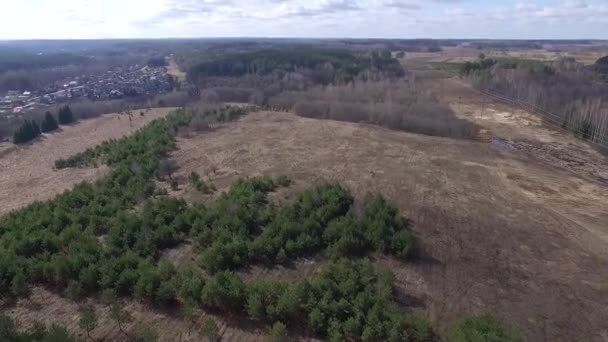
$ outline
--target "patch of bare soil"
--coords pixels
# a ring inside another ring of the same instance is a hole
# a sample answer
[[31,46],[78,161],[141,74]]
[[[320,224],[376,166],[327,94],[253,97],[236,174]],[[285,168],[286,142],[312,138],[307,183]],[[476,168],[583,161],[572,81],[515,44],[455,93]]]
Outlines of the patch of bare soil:
[[54,169],[54,163],[57,159],[65,158],[94,146],[106,140],[118,138],[133,132],[153,120],[167,114],[172,109],[164,108],[148,110],[144,116],[134,115],[131,120],[126,116],[118,113],[104,115],[96,118],[81,121],[70,126],[62,126],[61,130],[49,134],[45,134],[33,142],[22,146],[17,146],[7,143],[0,146],[0,215],[24,206],[33,202],[47,200],[83,181],[93,181],[107,173],[108,168],[102,165],[97,168],[73,168],[58,170]]
[[[579,224],[582,228],[592,231],[600,242],[592,239],[586,243],[595,244],[608,242],[608,210],[605,199],[608,195],[608,159],[586,142],[576,138],[573,134],[558,127],[545,124],[539,116],[518,108],[514,108],[480,94],[458,79],[435,81],[435,86],[444,101],[448,102],[458,116],[472,121],[485,128],[485,134],[490,137],[490,142],[517,160],[501,163],[506,179],[516,185],[530,198],[545,205],[563,220]],[[526,172],[522,177],[514,177],[509,168],[518,168],[524,164],[529,167],[536,165],[538,170]],[[554,173],[546,172],[550,168]]]
[[[522,330],[530,340],[565,341],[577,340],[602,341],[608,330],[608,245],[606,228],[608,208],[608,194],[602,186],[575,170],[556,168],[543,161],[489,142],[462,141],[397,132],[365,125],[302,118],[286,113],[261,112],[197,137],[179,140],[179,149],[174,155],[183,176],[195,171],[207,177],[222,191],[240,176],[285,174],[296,181],[295,189],[326,181],[338,181],[349,187],[359,198],[370,192],[380,192],[397,204],[403,213],[413,220],[415,231],[421,242],[422,257],[414,263],[402,263],[386,257],[378,261],[395,271],[402,300],[432,319],[441,330],[463,314],[492,313]],[[274,273],[254,269],[255,274]]]
[[283,266],[279,265],[271,268],[260,265],[254,265],[247,269],[240,272],[240,276],[244,279],[245,282],[252,281],[259,279],[265,279],[281,281],[291,283],[295,283],[304,279],[309,279],[319,273],[324,265],[327,263],[325,259],[319,257],[315,258],[305,258],[297,260],[290,265]]
[[177,80],[181,82],[186,80],[186,73],[181,70],[177,64],[173,59],[171,59],[167,67],[167,73],[177,78]]

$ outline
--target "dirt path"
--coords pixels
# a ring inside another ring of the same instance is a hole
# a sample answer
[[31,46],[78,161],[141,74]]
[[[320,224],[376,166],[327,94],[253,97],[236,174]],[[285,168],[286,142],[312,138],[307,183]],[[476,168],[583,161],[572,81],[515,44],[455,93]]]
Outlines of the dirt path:
[[181,82],[186,80],[186,73],[180,70],[180,69],[176,62],[172,59],[171,59],[168,66],[167,67],[167,73],[177,78],[177,80]]
[[62,130],[44,136],[29,144],[21,146],[17,146],[7,143],[0,145],[0,215],[33,202],[49,199],[83,181],[93,181],[106,173],[108,168],[104,166],[96,168],[83,168],[55,170],[54,163],[57,159],[65,158],[110,139],[121,137],[134,131],[155,119],[165,115],[172,109],[163,108],[150,110],[144,116],[134,115],[131,121],[126,116],[119,114],[109,114],[96,118],[82,121],[70,126],[62,126]]

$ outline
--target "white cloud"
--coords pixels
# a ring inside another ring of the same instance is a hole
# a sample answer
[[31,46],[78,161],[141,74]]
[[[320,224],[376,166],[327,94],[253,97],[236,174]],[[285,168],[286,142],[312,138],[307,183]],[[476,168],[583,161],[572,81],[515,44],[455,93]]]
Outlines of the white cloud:
[[3,0],[0,16],[0,39],[41,38],[76,38],[237,36],[398,37],[402,38],[431,37],[543,38],[608,38],[606,27],[608,8],[605,0],[534,0],[514,2],[510,0],[498,0],[481,4],[475,0],[222,0],[30,0]]

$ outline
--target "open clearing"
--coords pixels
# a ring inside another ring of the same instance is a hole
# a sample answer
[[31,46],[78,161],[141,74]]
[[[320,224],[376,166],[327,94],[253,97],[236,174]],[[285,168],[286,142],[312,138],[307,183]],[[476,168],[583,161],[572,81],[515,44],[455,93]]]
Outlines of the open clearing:
[[[379,192],[396,204],[414,223],[414,230],[420,242],[421,256],[413,262],[403,263],[387,257],[377,257],[375,262],[395,272],[399,301],[405,306],[430,318],[441,333],[456,319],[468,314],[490,313],[521,330],[530,341],[606,341],[608,337],[608,186],[604,180],[608,164],[605,157],[566,134],[545,129],[535,116],[500,104],[488,103],[466,87],[457,82],[446,84],[452,92],[441,99],[449,103],[458,115],[483,125],[487,138],[483,141],[454,140],[393,131],[373,126],[298,117],[289,113],[264,112],[254,113],[209,132],[177,139],[179,150],[172,153],[180,168],[175,177],[183,180],[193,171],[200,173],[222,191],[239,177],[258,175],[286,175],[296,182],[288,189],[273,196],[281,199],[312,184],[335,180],[347,186],[359,198],[370,192]],[[29,300],[21,300],[8,312],[22,324],[36,320],[64,323],[77,332],[76,305],[42,289],[37,289]],[[134,317],[128,328],[137,330],[151,324],[160,332],[162,341],[175,341],[180,331],[185,340],[197,341],[201,338],[195,332],[186,339],[187,323],[177,320],[177,314],[161,314],[132,301],[126,308]],[[315,273],[319,266],[319,260],[299,260],[295,269],[269,269],[253,267],[245,272],[245,278],[270,277],[288,280]],[[225,340],[259,341],[265,333],[258,328],[240,325],[229,318],[221,321],[221,334]],[[107,308],[97,305],[103,323],[93,332],[95,336],[119,339],[113,324],[107,318]],[[46,171],[27,187],[47,189],[59,174],[43,161],[39,165]],[[72,151],[48,159],[49,163],[100,142],[90,129],[83,144],[84,133]],[[86,178],[80,174],[100,170],[67,170],[60,179],[64,187]],[[195,196],[189,185],[182,184],[178,195],[190,199]],[[171,253],[182,259],[192,251],[185,248]],[[28,172],[35,172],[32,156],[30,162]],[[207,316],[201,312],[196,322],[202,322]],[[18,195],[14,184],[11,194]]]
[[47,200],[83,181],[93,181],[106,173],[108,169],[104,164],[97,168],[70,168],[59,170],[54,170],[54,162],[58,159],[65,158],[101,143],[106,140],[119,138],[134,131],[155,119],[164,116],[173,109],[169,108],[159,108],[147,111],[144,116],[137,114],[133,115],[131,121],[127,115],[114,113],[87,120],[83,120],[69,126],[62,126],[60,130],[49,134],[45,134],[31,143],[19,146],[8,143],[0,144],[0,215],[38,200]]
[[[566,134],[545,129],[538,119],[522,111],[491,103],[485,106],[483,119],[473,93],[460,102],[454,97],[452,104],[458,114],[484,126],[493,140],[476,142],[431,137],[391,131],[365,125],[301,118],[288,113],[258,112],[210,133],[179,141],[179,150],[174,154],[184,177],[194,170],[207,177],[222,190],[240,176],[286,174],[296,181],[295,190],[322,181],[339,181],[351,188],[359,197],[369,192],[381,192],[397,204],[402,211],[414,221],[415,231],[421,241],[423,256],[418,262],[404,264],[388,259],[379,260],[396,273],[405,304],[428,315],[440,328],[464,314],[490,312],[520,328],[531,341],[604,341],[608,336],[608,189],[604,179],[608,165],[604,156]],[[499,138],[521,147],[515,148],[496,142]],[[568,156],[577,156],[577,163],[568,163]]]

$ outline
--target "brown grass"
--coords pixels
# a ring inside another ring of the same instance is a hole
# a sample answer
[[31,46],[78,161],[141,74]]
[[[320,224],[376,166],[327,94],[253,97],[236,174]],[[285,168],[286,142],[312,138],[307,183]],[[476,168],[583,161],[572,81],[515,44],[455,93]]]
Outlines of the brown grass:
[[121,137],[134,131],[155,119],[165,115],[172,109],[168,108],[151,109],[143,117],[136,110],[131,122],[126,115],[116,114],[108,114],[93,119],[81,121],[71,126],[62,126],[61,130],[44,136],[27,145],[18,146],[8,143],[0,144],[0,214],[4,214],[10,211],[24,206],[37,200],[47,200],[83,181],[92,181],[107,173],[107,167],[54,170],[54,164],[55,160],[68,157],[100,143],[106,140]]
[[[608,190],[600,178],[607,161],[586,145],[562,133],[549,130],[528,114],[484,101],[459,83],[448,83],[442,99],[451,105],[458,116],[482,125],[488,138],[484,143],[425,136],[393,131],[374,126],[298,117],[292,114],[264,112],[250,114],[239,121],[221,126],[213,131],[178,139],[179,150],[172,153],[181,168],[175,176],[185,178],[194,170],[222,191],[239,177],[258,175],[287,175],[296,182],[290,188],[273,196],[281,201],[294,192],[323,181],[338,181],[349,187],[359,199],[369,192],[379,192],[394,202],[414,223],[414,230],[421,243],[421,257],[413,262],[403,263],[390,258],[376,257],[377,262],[396,273],[399,302],[431,319],[441,332],[456,319],[468,314],[490,313],[521,330],[529,341],[604,341],[608,335],[608,240]],[[130,303],[128,309],[134,313],[133,330],[150,323],[161,332],[163,341],[173,341],[188,328],[175,315],[157,313],[140,304]],[[13,314],[22,323],[38,317],[48,322],[57,317],[77,331],[74,304],[41,292],[56,304],[29,308],[22,300]],[[294,269],[253,267],[243,272],[246,279],[268,277],[290,281],[316,273],[322,260],[299,260]],[[264,331],[224,320],[222,331],[224,340],[261,340]],[[191,248],[167,251],[173,261],[191,258]],[[176,194],[187,199],[198,198],[186,184]],[[570,167],[560,155],[577,155],[577,167]],[[99,335],[111,336],[109,323],[103,323]],[[529,143],[541,148],[515,148]],[[551,152],[552,147],[565,153]]]
[[[602,311],[608,304],[608,230],[608,193],[605,186],[581,170],[556,167],[553,160],[486,142],[459,141],[395,132],[370,126],[302,118],[286,113],[255,113],[224,128],[198,137],[179,140],[180,150],[174,154],[184,176],[193,171],[208,175],[219,189],[225,189],[238,177],[263,174],[285,174],[296,180],[295,189],[326,180],[339,181],[346,185],[359,197],[368,192],[380,192],[395,202],[404,213],[414,220],[416,233],[421,241],[424,257],[416,263],[405,264],[389,259],[378,259],[396,273],[403,301],[431,318],[442,330],[449,323],[465,314],[490,312],[521,329],[530,340],[570,341],[576,338],[599,342],[608,329],[605,322],[608,314]],[[585,163],[596,168],[606,162],[587,147]],[[560,147],[567,150],[570,142],[566,139]],[[272,275],[274,271],[256,271]],[[210,167],[217,172],[205,173]],[[501,113],[498,106],[493,113]],[[556,134],[553,139],[561,141]]]

